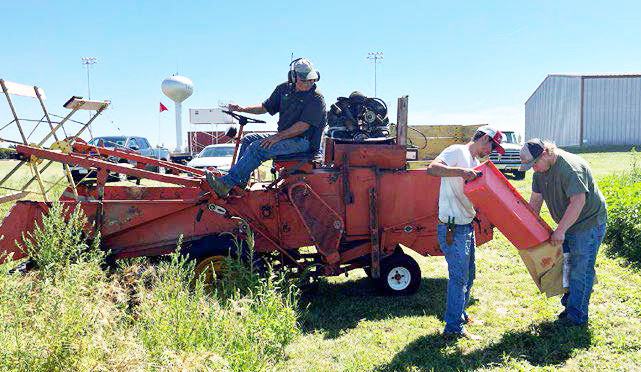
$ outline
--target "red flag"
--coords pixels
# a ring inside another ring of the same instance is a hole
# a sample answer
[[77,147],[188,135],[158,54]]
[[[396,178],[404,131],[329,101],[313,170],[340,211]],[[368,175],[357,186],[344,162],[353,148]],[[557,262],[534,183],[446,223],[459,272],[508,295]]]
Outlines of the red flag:
[[160,110],[159,112],[167,111],[168,109],[164,104],[163,105],[161,101],[160,103],[160,107],[159,110]]

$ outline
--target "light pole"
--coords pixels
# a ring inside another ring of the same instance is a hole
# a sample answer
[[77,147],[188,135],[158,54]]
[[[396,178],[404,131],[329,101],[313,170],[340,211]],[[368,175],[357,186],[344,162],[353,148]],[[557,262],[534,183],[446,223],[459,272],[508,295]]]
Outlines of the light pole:
[[88,100],[90,100],[90,71],[90,66],[97,63],[97,58],[95,57],[84,57],[82,58],[81,59],[82,63],[87,69],[87,78],[88,96]]
[[369,52],[367,58],[367,59],[372,60],[373,60],[374,64],[374,68],[375,86],[375,93],[374,97],[377,97],[377,76],[376,72],[377,70],[376,66],[384,57],[384,53],[382,52]]
[[[91,97],[90,94],[90,66],[97,63],[97,61],[98,61],[96,57],[85,57],[81,58],[81,63],[86,67],[87,71],[87,79],[88,95],[88,99],[89,101]],[[91,111],[89,111],[89,119],[91,119]]]

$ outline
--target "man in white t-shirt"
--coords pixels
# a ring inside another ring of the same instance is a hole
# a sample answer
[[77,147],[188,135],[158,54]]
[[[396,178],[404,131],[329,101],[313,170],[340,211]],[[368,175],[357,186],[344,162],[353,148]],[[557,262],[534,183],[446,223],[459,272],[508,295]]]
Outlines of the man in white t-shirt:
[[476,213],[473,205],[463,192],[464,182],[473,180],[478,176],[478,172],[472,169],[479,164],[477,158],[487,157],[493,150],[503,155],[504,150],[501,146],[502,136],[501,132],[489,126],[484,126],[479,128],[471,140],[466,144],[451,145],[441,152],[430,164],[427,169],[427,174],[441,178],[439,201],[439,223],[437,228],[439,245],[445,256],[448,266],[449,278],[447,288],[446,311],[444,318],[445,324],[444,335],[460,336],[472,339],[481,339],[466,330],[464,325],[472,321],[465,312],[465,308],[469,300],[470,292],[475,276],[475,244],[474,229],[472,223]]

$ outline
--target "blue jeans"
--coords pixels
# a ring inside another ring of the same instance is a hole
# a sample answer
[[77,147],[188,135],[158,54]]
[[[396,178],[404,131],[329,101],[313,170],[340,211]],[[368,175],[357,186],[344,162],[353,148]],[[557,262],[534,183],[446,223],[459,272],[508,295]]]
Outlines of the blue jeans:
[[465,308],[469,301],[471,290],[475,276],[475,242],[474,229],[472,224],[462,225],[455,225],[454,239],[452,245],[447,245],[446,240],[446,233],[447,225],[439,223],[437,227],[438,240],[441,250],[444,252],[446,261],[448,265],[449,278],[447,286],[446,309],[444,318],[445,324],[444,333],[456,333],[460,334],[464,332],[464,324],[467,318]]
[[562,297],[561,302],[566,309],[568,319],[576,324],[583,324],[588,322],[588,306],[594,282],[595,274],[595,269],[594,269],[597,253],[605,234],[606,224],[602,224],[587,230],[571,233],[566,233],[563,248],[564,253],[570,253],[570,264],[569,291]]
[[254,133],[243,137],[236,164],[233,165],[227,174],[220,179],[229,186],[235,186],[247,182],[252,172],[259,167],[261,163],[277,156],[309,151],[309,140],[299,137],[290,138],[282,140],[274,144],[269,148],[265,148],[260,145],[261,140],[272,135],[264,133]]

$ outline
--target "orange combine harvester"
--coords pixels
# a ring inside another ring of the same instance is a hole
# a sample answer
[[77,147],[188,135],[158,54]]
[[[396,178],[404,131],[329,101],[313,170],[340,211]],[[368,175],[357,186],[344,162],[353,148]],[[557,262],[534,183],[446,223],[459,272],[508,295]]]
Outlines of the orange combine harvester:
[[[274,160],[275,180],[269,183],[256,183],[247,189],[234,188],[227,198],[221,199],[209,188],[202,170],[117,150],[88,145],[76,135],[55,142],[59,145],[48,148],[22,143],[16,147],[20,163],[35,168],[35,178],[40,180],[36,159],[88,168],[96,169],[96,181],[75,185],[71,179],[59,202],[71,210],[79,205],[88,217],[87,236],[100,232],[102,249],[109,250],[113,258],[163,255],[174,251],[180,235],[184,243],[184,251],[197,260],[196,269],[200,274],[234,250],[233,235],[243,237],[249,226],[254,236],[254,260],[272,259],[279,265],[291,267],[314,276],[338,275],[362,267],[385,294],[413,294],[422,282],[418,263],[402,249],[410,249],[424,256],[441,256],[436,232],[440,180],[427,175],[424,169],[408,170],[406,159],[407,96],[400,99],[396,136],[362,141],[329,138],[325,141],[323,159],[292,156]],[[45,201],[18,200],[0,225],[0,257],[22,258],[26,254],[17,248],[25,232],[31,231],[51,206],[45,197]],[[486,211],[480,210],[475,221],[477,245],[492,240],[493,226],[501,224],[486,217],[493,207],[489,204]],[[108,174],[113,172],[163,182],[166,186],[115,186],[107,183]],[[64,105],[74,111],[84,109],[98,110],[90,122],[108,105],[107,101],[88,101],[76,98]],[[544,229],[526,238],[530,248],[547,239]],[[109,162],[110,155],[137,162],[135,168]],[[238,145],[243,126],[254,119],[232,113],[239,121]],[[164,167],[170,174],[160,174],[148,171],[148,167]],[[17,194],[2,197],[2,203],[22,196],[19,189]],[[51,134],[58,130],[50,121]],[[2,84],[8,99],[10,94]]]

